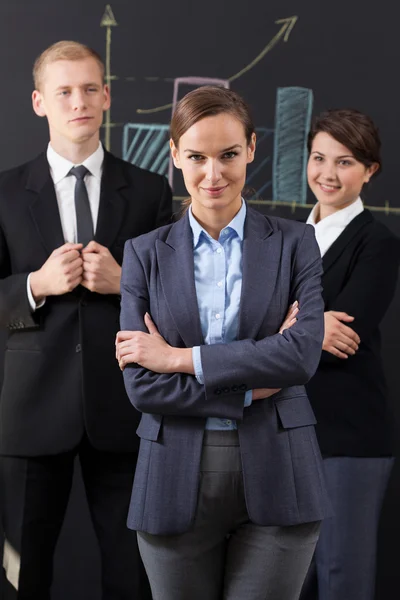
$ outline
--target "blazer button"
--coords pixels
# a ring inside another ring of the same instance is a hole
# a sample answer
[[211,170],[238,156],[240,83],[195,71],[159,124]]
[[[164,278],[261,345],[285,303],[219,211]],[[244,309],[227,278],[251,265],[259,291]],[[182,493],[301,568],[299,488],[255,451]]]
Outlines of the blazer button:
[[214,392],[216,395],[220,395],[222,391],[220,388],[216,388],[214,391]]
[[230,392],[230,388],[229,387],[225,387],[224,389],[223,387],[223,393],[227,394],[228,393]]
[[247,385],[245,384],[243,384],[239,386],[240,391],[246,391],[247,389]]
[[232,393],[233,392],[237,392],[239,388],[238,387],[237,385],[233,385],[231,388]]
[[81,344],[77,344],[76,347],[76,353],[82,352],[81,351]]

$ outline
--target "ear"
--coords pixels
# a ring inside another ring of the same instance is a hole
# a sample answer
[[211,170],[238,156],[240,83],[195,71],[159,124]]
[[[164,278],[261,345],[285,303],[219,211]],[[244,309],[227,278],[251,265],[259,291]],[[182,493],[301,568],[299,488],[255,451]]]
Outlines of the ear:
[[255,153],[256,143],[256,135],[254,131],[253,133],[249,144],[247,147],[247,164],[253,162]]
[[171,152],[171,154],[174,164],[176,168],[181,169],[180,161],[179,152],[178,148],[175,145],[172,139],[173,138],[171,138],[169,143]]
[[33,109],[36,114],[41,117],[45,117],[46,116],[46,112],[44,106],[42,94],[37,90],[34,90],[32,94],[32,101]]
[[380,164],[376,162],[374,163],[373,164],[366,168],[365,177],[364,183],[367,183],[375,173],[379,170],[380,166]]
[[108,85],[104,85],[103,90],[104,97],[103,110],[104,112],[108,110],[110,110],[109,109],[111,105],[111,99],[110,90]]

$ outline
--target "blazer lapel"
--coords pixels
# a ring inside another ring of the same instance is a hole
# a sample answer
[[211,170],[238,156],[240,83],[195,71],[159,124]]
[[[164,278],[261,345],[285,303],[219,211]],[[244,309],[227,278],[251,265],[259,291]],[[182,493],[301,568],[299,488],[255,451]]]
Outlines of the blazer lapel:
[[126,180],[121,162],[115,159],[113,155],[105,151],[100,197],[99,211],[96,230],[94,239],[103,246],[110,247],[114,241],[123,223],[126,209],[126,199],[123,195],[123,189],[129,186],[132,188],[132,184]]
[[247,337],[256,338],[272,297],[275,287],[279,270],[282,244],[282,232],[274,231],[268,219],[248,208],[247,213],[244,232],[243,253],[243,265],[242,288],[239,315],[239,324],[238,339],[242,339]]
[[30,205],[31,215],[43,244],[49,254],[55,249],[65,244],[54,186],[50,173],[48,162],[45,154],[41,154],[39,157],[32,161],[29,167],[26,189],[35,192],[35,196]]
[[193,239],[192,232],[187,214],[173,225],[165,242],[157,239],[156,250],[161,283],[167,305],[179,334],[187,347],[191,347],[204,344],[197,301],[194,273],[193,248]]
[[328,270],[337,260],[355,235],[368,223],[372,221],[372,214],[367,210],[365,210],[354,218],[330,247],[322,258],[323,266],[324,275]]

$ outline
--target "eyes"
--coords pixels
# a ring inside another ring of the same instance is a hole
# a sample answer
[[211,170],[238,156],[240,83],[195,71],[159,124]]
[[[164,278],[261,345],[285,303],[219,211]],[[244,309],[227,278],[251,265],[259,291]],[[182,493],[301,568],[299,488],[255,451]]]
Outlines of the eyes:
[[[355,161],[343,158],[344,159],[338,159],[337,164],[341,166],[348,167],[355,165]],[[323,156],[315,155],[312,156],[312,161],[316,163],[321,163],[325,160]]]
[[[228,161],[234,159],[238,154],[238,152],[234,151],[230,151],[222,154],[221,157],[222,160],[226,160]],[[199,154],[192,154],[187,157],[193,162],[200,162],[206,160],[206,156]]]
[[[85,93],[92,94],[96,94],[99,90],[99,88],[95,86],[89,86],[85,88],[84,89]],[[58,96],[63,97],[67,97],[72,94],[71,93],[71,89],[65,89],[61,90],[58,92]]]

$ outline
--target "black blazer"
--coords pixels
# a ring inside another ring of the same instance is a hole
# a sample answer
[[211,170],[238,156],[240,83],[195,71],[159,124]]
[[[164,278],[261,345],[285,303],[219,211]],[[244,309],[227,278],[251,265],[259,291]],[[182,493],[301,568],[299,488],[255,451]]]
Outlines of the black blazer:
[[324,274],[322,279],[325,310],[344,311],[356,318],[351,326],[362,339],[357,354],[346,359],[340,359],[327,352],[323,351],[317,372],[307,385],[307,391],[317,419],[317,435],[323,456],[383,456],[391,454],[391,448],[386,406],[386,392],[385,379],[380,352],[381,346],[379,326],[392,300],[396,286],[400,253],[400,241],[382,224],[374,219],[369,210],[364,210],[346,228],[323,257]]
[[[91,293],[80,286],[66,295],[48,297],[44,306],[32,314],[26,291],[28,273],[40,268],[54,249],[62,245],[64,241],[56,197],[46,157],[43,153],[34,160],[0,175],[0,325],[8,329],[4,363],[4,378],[0,401],[0,452],[7,455],[30,456],[60,453],[77,446],[85,431],[95,448],[111,451],[136,451],[138,443],[135,432],[139,420],[125,393],[122,376],[115,358],[115,335],[119,328],[120,296]],[[109,249],[116,260],[121,264],[124,244],[126,240],[170,222],[172,205],[171,191],[165,178],[138,168],[105,152],[98,220],[95,240]]]

